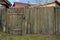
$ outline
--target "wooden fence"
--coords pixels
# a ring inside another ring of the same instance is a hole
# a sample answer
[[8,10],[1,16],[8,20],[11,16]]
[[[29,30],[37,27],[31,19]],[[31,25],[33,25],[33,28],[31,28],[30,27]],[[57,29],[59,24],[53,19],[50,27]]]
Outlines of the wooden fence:
[[9,8],[5,17],[6,19],[6,31],[11,34],[16,34],[14,35],[19,34],[31,34],[29,33],[33,34],[31,33],[40,34],[60,34],[60,7],[39,7],[41,8],[36,7],[32,8],[26,7],[21,7],[19,8]]
[[[31,10],[30,19],[30,23],[31,27],[30,25],[31,29],[31,32],[34,33],[49,34],[53,34],[54,32],[54,24],[55,26],[54,21],[54,8],[52,7],[43,7],[45,8],[42,7],[40,8],[32,8]],[[32,27],[33,27],[33,28],[32,29]]]
[[3,32],[6,25],[6,18],[7,12],[7,8],[2,8],[4,7],[0,8],[0,30],[3,30]]
[[30,19],[30,33],[35,33],[40,34],[38,33],[43,34],[60,34],[60,7],[43,7],[37,8],[38,7],[34,8],[30,8],[30,13],[29,11]]

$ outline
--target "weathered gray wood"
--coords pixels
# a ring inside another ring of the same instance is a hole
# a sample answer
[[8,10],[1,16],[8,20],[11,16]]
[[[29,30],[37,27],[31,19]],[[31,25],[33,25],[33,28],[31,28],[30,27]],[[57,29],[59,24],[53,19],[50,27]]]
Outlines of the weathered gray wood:
[[8,31],[6,32],[10,32],[12,34],[16,33],[17,34],[23,34],[30,33],[43,34],[60,34],[60,7],[35,7],[31,8],[27,7],[23,7],[19,8],[9,8],[7,12],[7,16],[5,17],[4,15],[6,14],[2,15],[4,16],[3,19],[8,18],[6,20],[7,24],[6,22],[7,28]]

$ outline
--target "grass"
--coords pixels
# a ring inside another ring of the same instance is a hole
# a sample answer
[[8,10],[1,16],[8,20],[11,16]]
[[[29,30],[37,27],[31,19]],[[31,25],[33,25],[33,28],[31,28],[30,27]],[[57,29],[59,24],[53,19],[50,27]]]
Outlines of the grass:
[[36,34],[29,34],[21,36],[15,36],[4,33],[0,33],[0,40],[60,40],[60,36],[58,35],[48,35]]

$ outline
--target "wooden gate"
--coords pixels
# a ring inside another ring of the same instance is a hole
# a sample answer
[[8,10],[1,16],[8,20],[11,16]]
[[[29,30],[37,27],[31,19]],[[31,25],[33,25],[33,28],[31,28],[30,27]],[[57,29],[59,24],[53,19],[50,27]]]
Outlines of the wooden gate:
[[14,13],[12,14],[8,14],[7,17],[8,15],[7,20],[8,23],[7,24],[7,29],[8,33],[15,34],[22,34],[24,29],[23,30],[24,24],[23,16],[25,15],[21,14],[18,14]]
[[[24,27],[25,27],[24,19],[26,18],[24,17],[24,13],[22,13],[20,12],[18,13],[17,11],[19,10],[16,8],[15,10],[13,10],[13,12],[9,12],[7,13],[7,30],[6,30],[8,33],[10,33],[10,34],[14,34],[14,35],[21,35],[21,34],[25,34],[25,28]],[[11,8],[10,11],[12,11]],[[13,8],[14,9],[14,8]],[[17,10],[16,10],[17,9]]]

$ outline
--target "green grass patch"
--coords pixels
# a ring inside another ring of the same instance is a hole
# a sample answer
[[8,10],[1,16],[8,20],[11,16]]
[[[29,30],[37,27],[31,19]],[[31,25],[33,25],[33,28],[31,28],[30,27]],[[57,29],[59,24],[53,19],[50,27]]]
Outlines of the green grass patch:
[[4,33],[0,33],[0,40],[60,40],[60,36],[58,35],[48,35],[36,34],[29,34],[20,36],[16,36]]

